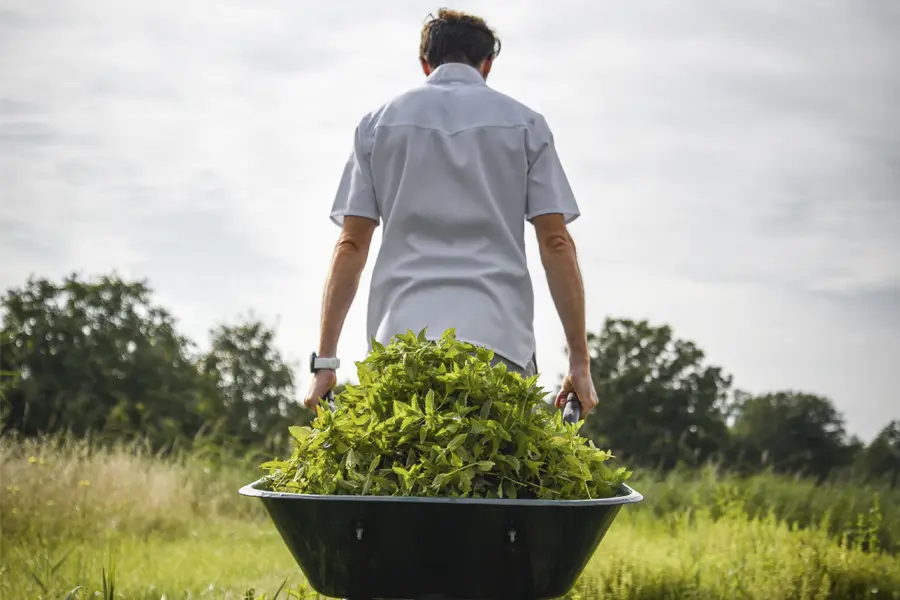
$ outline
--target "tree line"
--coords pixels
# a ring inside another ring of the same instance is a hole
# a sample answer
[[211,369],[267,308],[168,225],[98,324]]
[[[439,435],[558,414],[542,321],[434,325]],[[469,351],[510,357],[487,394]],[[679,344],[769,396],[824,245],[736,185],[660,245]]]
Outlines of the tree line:
[[765,469],[822,480],[837,475],[884,481],[895,487],[900,477],[900,420],[890,421],[867,447],[857,436],[847,435],[844,417],[829,398],[799,390],[779,390],[755,395],[733,387],[733,379],[722,367],[708,364],[704,352],[691,341],[676,338],[671,327],[626,319],[607,319],[600,334],[589,334],[591,370],[600,401],[583,428],[602,447],[608,447],[637,464],[667,470],[680,465],[697,466],[712,462],[743,473]]
[[[255,317],[213,327],[205,351],[179,333],[173,315],[155,302],[147,281],[126,281],[114,274],[84,280],[75,273],[58,282],[32,277],[23,286],[7,290],[0,303],[0,434],[32,437],[60,433],[104,439],[140,438],[159,451],[204,442],[252,452],[283,450],[289,425],[308,423],[313,414],[299,403],[294,370],[276,348],[274,330]],[[828,398],[792,389],[754,395],[733,388],[733,379],[720,367],[706,364],[705,355],[693,342],[676,338],[671,327],[636,320],[607,318],[600,333],[590,333],[591,369],[601,401],[581,431],[631,465],[665,470],[714,462],[741,473],[765,469],[823,479],[840,474],[897,484],[900,472],[900,421],[891,421],[868,446],[846,433],[843,417]]]
[[7,290],[0,303],[2,326],[0,345],[1,433],[32,437],[63,432],[80,437],[91,435],[97,440],[139,437],[157,451],[190,444],[198,439],[241,449],[277,445],[286,435],[288,426],[308,422],[312,414],[296,401],[294,373],[274,345],[275,332],[257,319],[217,326],[210,331],[209,349],[202,352],[194,342],[179,334],[172,314],[152,300],[152,291],[145,281],[126,281],[114,275],[85,280],[73,274],[59,283],[31,277],[24,286]]

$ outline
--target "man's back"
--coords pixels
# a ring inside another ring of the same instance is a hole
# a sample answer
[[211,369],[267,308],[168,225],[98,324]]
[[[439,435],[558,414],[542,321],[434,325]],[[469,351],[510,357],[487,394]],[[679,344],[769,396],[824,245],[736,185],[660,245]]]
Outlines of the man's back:
[[317,351],[311,354],[311,369],[315,374],[304,402],[311,409],[336,384],[337,343],[367,260],[375,227],[384,224],[381,248],[374,269],[368,309],[367,336],[386,344],[394,334],[427,329],[432,338],[453,327],[459,338],[491,348],[521,373],[534,373],[533,293],[525,256],[524,232],[526,219],[533,224],[542,264],[565,335],[569,369],[554,403],[561,408],[575,392],[585,415],[598,403],[591,375],[585,320],[584,288],[574,243],[567,226],[580,213],[554,147],[552,135],[543,117],[512,99],[488,88],[486,83],[501,43],[482,18],[443,8],[422,27],[418,58],[427,82],[398,97],[362,119],[331,211],[331,219],[341,227],[323,295],[321,334]]
[[[439,336],[446,328],[456,328],[458,338],[486,346],[518,365],[526,365],[534,353],[532,284],[525,260],[524,221],[548,212],[563,212],[570,222],[579,212],[553,147],[550,131],[541,115],[487,86],[479,71],[462,63],[447,63],[433,71],[425,83],[399,96],[363,118],[357,129],[355,158],[350,159],[331,217],[339,225],[344,214],[380,218],[384,226],[380,251],[373,271],[369,302],[367,334],[386,344],[397,333],[428,328],[429,336]],[[371,192],[354,192],[362,178],[370,178]]]

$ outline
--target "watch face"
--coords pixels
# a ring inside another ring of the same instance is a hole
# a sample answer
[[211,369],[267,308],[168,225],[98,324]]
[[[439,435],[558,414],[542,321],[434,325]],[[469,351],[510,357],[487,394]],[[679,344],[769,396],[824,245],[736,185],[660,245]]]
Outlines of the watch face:
[[315,372],[315,365],[316,353],[312,352],[310,356],[310,372]]

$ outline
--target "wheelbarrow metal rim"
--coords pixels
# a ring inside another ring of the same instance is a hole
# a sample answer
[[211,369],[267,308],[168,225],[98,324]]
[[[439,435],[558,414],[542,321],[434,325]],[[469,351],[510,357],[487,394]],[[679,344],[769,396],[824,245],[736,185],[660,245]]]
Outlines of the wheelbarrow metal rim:
[[245,496],[272,499],[379,503],[390,502],[425,504],[472,504],[510,506],[550,506],[567,507],[618,505],[636,503],[643,501],[643,495],[626,484],[621,484],[621,489],[625,494],[606,498],[590,499],[557,500],[537,499],[483,498],[418,497],[406,496],[378,496],[344,495],[337,494],[329,495],[304,494],[264,490],[257,488],[266,478],[261,478],[240,488],[239,493]]

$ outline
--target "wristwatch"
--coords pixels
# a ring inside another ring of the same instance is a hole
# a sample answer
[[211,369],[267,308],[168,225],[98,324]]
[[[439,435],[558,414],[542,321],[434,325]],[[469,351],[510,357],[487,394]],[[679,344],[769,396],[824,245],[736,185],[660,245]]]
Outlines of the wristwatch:
[[326,358],[317,356],[316,352],[312,352],[310,358],[310,372],[315,373],[321,370],[337,370],[340,365],[340,359],[334,357]]

